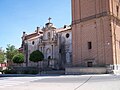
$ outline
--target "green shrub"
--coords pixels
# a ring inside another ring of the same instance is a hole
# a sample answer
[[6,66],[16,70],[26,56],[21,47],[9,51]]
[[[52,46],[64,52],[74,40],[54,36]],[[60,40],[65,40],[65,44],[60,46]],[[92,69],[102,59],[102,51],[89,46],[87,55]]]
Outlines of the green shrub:
[[40,72],[37,70],[26,70],[22,73],[25,74],[38,74]]
[[13,60],[14,63],[20,64],[24,62],[24,55],[22,53],[18,53],[20,54],[15,55],[12,60]]
[[30,56],[29,60],[34,62],[38,62],[43,60],[44,58],[44,57],[43,53],[38,50],[34,51],[30,54]]
[[14,70],[10,69],[7,69],[2,71],[4,74],[16,74],[18,73]]

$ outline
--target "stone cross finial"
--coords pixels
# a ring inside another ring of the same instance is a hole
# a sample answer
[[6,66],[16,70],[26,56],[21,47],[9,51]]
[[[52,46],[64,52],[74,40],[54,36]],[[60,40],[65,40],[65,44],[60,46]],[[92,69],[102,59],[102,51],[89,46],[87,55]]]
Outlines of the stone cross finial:
[[53,19],[49,17],[48,20],[50,24],[50,20]]

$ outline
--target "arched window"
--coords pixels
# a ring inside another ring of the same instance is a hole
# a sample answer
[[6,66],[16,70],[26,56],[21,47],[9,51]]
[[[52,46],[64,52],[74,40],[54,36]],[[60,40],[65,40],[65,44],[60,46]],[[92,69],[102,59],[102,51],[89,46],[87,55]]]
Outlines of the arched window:
[[36,44],[34,43],[36,42],[32,41],[32,45]]
[[52,59],[51,58],[51,56],[48,56],[48,60]]
[[51,37],[50,32],[47,33],[48,39],[50,39],[50,35]]

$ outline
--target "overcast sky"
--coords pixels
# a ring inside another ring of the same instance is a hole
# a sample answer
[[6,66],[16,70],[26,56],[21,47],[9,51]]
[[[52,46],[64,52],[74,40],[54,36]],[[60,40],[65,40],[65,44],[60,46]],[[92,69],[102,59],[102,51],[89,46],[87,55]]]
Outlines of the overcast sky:
[[22,32],[25,31],[26,33],[30,33],[34,32],[37,26],[43,27],[46,22],[48,22],[48,17],[50,17],[52,18],[51,22],[58,28],[63,27],[63,25],[67,24],[67,25],[71,24],[71,0],[0,0],[0,47],[4,47],[2,48],[5,49],[7,45],[8,44],[15,45],[16,48],[19,48],[21,44],[22,41],[21,40]]

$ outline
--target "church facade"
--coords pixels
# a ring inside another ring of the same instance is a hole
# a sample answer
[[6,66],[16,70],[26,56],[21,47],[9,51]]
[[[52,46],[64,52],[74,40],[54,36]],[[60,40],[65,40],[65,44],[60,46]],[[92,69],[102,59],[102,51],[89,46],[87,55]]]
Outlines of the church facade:
[[[67,71],[76,72],[78,72],[79,73],[81,68],[85,67],[85,68],[90,70],[90,66],[92,68],[100,68],[104,67],[106,70],[106,72],[120,73],[120,0],[72,0],[72,47],[73,53],[72,51],[73,59],[73,67]],[[79,70],[78,68],[73,71],[72,68],[74,67],[79,67]]]
[[72,59],[72,37],[71,26],[69,26],[65,25],[65,26],[61,28],[57,28],[53,25],[54,24],[50,22],[50,19],[49,22],[44,25],[46,26],[41,29],[38,26],[34,33],[28,34],[27,35],[24,31],[23,33],[22,40],[22,48],[21,48],[25,56],[25,61],[24,66],[28,67],[32,67],[37,66],[37,63],[34,63],[29,60],[30,55],[33,51],[38,50],[40,50],[44,55],[44,59],[41,63],[41,68],[46,68],[59,69],[63,69],[67,66],[71,65]]

